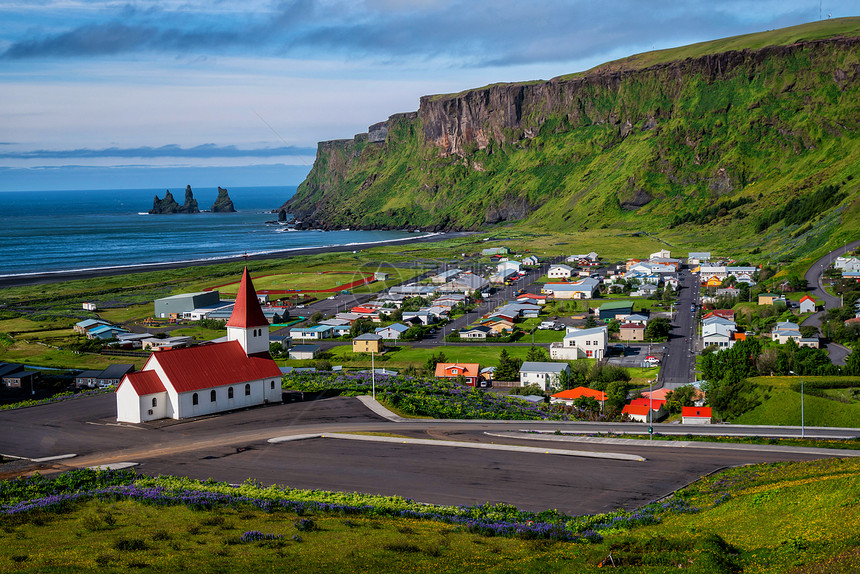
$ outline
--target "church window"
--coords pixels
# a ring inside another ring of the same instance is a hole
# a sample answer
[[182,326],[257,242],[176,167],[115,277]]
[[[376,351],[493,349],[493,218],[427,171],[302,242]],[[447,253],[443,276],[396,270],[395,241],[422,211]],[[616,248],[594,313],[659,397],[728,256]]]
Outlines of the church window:
[[275,387],[275,381],[271,381],[271,387],[270,387],[273,391]]
[[199,401],[198,394],[196,393],[195,392],[192,396],[192,404],[194,405],[198,405]]
[[234,391],[232,387],[229,387],[228,390],[228,399],[233,399],[234,397]]
[[213,388],[210,393],[210,402],[215,402],[217,397],[216,392]]
[[251,393],[251,389],[250,384],[246,384],[245,387],[245,396],[250,396]]
[[153,397],[152,400],[152,407],[156,407],[157,405],[157,398]]

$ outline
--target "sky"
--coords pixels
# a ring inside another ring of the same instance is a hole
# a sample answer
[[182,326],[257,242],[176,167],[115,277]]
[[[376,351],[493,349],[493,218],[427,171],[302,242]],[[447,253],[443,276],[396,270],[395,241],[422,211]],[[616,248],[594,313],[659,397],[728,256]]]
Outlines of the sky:
[[395,113],[417,110],[421,95],[456,92],[492,83],[544,79],[583,70],[631,54],[809,22],[820,18],[856,16],[856,0],[557,0],[0,0],[0,190],[116,189],[298,185],[310,170],[318,141],[351,137]]

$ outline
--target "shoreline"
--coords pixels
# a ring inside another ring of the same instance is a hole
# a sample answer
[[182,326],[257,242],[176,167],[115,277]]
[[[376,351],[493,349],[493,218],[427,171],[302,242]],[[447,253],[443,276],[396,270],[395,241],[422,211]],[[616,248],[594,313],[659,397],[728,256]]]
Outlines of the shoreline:
[[124,275],[135,273],[212,265],[243,260],[249,261],[285,258],[301,255],[311,255],[342,252],[368,248],[440,241],[470,235],[475,232],[442,232],[414,238],[409,237],[375,242],[356,243],[319,247],[302,247],[251,254],[192,260],[138,264],[131,266],[115,266],[86,269],[55,271],[23,274],[0,277],[0,288],[15,287],[44,284],[109,276]]

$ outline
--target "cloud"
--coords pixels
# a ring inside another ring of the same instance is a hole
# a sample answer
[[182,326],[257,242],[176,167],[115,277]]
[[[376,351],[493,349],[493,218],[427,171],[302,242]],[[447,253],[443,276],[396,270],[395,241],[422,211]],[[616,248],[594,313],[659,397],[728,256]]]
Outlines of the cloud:
[[[132,3],[121,8],[108,3],[90,20],[25,38],[13,39],[2,57],[9,59],[57,57],[86,57],[146,52],[184,55],[222,53],[321,58],[336,55],[352,59],[365,58],[401,61],[406,58],[441,59],[461,68],[579,60],[626,45],[666,47],[667,40],[672,45],[809,21],[818,16],[814,7],[796,0],[763,0],[750,9],[750,3],[733,0],[721,3],[702,0],[671,1],[609,0],[598,3],[580,0],[523,2],[519,0],[424,0],[415,3],[398,0],[291,0],[269,4],[268,9],[241,13],[239,1],[217,2],[208,11],[203,3]],[[846,2],[834,0],[830,3],[840,7]]]
[[168,145],[157,147],[150,147],[89,149],[85,148],[65,150],[32,150],[5,152],[0,152],[0,159],[30,160],[35,159],[74,159],[97,158],[267,158],[291,156],[314,156],[316,152],[315,148],[288,146],[272,148],[240,149],[235,146],[218,146],[214,144],[205,144],[188,148],[175,145]]

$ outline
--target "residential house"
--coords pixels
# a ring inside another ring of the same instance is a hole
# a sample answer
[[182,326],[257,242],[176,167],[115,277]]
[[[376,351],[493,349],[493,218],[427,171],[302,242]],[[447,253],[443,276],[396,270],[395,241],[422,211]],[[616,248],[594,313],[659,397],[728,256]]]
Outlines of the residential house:
[[493,330],[488,327],[483,325],[473,326],[461,329],[459,335],[461,339],[470,339],[485,340],[489,336],[493,334]]
[[385,327],[375,329],[375,333],[380,336],[385,340],[398,340],[409,328],[409,327],[400,323],[396,323]]
[[302,344],[304,345],[297,345],[290,348],[288,352],[289,359],[294,360],[310,360],[315,359],[320,350],[320,347],[316,345]]
[[563,264],[553,264],[549,269],[547,275],[549,279],[567,279],[571,277],[573,273],[573,268],[567,265]]
[[567,363],[537,362],[528,361],[523,363],[520,369],[520,382],[521,386],[526,386],[534,384],[546,391],[557,385],[562,373],[570,373],[570,368]]
[[703,320],[707,320],[713,317],[718,317],[734,322],[735,316],[734,310],[716,309],[709,312],[703,316]]
[[606,356],[608,344],[608,330],[606,326],[585,329],[577,329],[569,326],[561,343],[552,343],[550,347],[550,358],[554,360],[572,360],[582,358],[594,358],[600,360]]
[[632,314],[627,316],[624,320],[626,323],[630,323],[643,325],[647,325],[649,319],[646,315],[638,314]]
[[125,329],[111,325],[100,325],[91,328],[87,331],[86,335],[88,339],[99,339],[104,340],[117,338],[118,335],[129,332]]
[[539,258],[533,255],[530,255],[522,259],[523,266],[528,266],[533,267],[539,265]]
[[740,289],[733,287],[727,287],[723,288],[721,287],[716,289],[715,295],[719,297],[720,296],[738,297],[740,294]]
[[625,414],[632,420],[645,423],[650,422],[657,421],[669,414],[665,408],[666,400],[651,400],[647,398],[638,398],[630,401],[623,409],[621,414]]
[[479,364],[475,363],[436,363],[435,376],[438,378],[458,378],[462,376],[465,380],[467,385],[474,386],[479,377],[480,369]]
[[651,283],[645,283],[638,286],[636,290],[630,294],[631,296],[642,297],[650,297],[656,294],[658,290],[658,285]]
[[782,344],[786,343],[789,339],[793,340],[797,343],[799,343],[801,338],[801,334],[799,329],[799,325],[793,322],[786,321],[784,322],[778,322],[774,327],[771,333],[772,337],[772,340]]
[[703,321],[702,334],[703,348],[714,346],[721,350],[725,348],[730,348],[734,345],[737,328],[735,322],[718,316],[713,316]]
[[385,349],[382,335],[374,333],[364,333],[352,339],[352,349],[354,353],[381,353]]
[[511,321],[499,318],[491,318],[481,321],[481,325],[490,329],[493,335],[505,335],[512,332],[515,324]]
[[687,260],[688,264],[692,266],[699,265],[709,262],[711,258],[711,252],[689,252]]
[[188,348],[152,353],[141,371],[125,375],[116,390],[117,421],[136,423],[163,418],[180,419],[217,413],[281,400],[281,372],[269,355],[269,324],[261,309],[247,267],[242,276],[234,309],[227,326],[227,341]]
[[192,336],[175,336],[173,337],[158,338],[154,337],[147,338],[140,341],[142,350],[161,351],[188,347],[192,345],[194,340]]
[[835,269],[854,271],[860,271],[860,261],[857,257],[851,256],[838,256],[834,261],[833,265]]
[[410,312],[403,312],[401,317],[404,322],[409,322],[415,324],[420,323],[424,325],[429,325],[436,322],[437,318],[429,313],[426,309],[424,310],[419,309],[418,311]]
[[682,407],[682,424],[710,424],[712,419],[712,411],[710,407]]
[[626,341],[644,341],[644,337],[646,326],[640,323],[625,323],[620,326],[619,339]]
[[605,392],[581,386],[576,388],[558,392],[550,396],[550,404],[563,403],[571,406],[575,400],[582,397],[588,397],[592,398],[602,405],[604,404],[607,398]]
[[98,319],[86,319],[75,324],[73,328],[74,331],[81,334],[86,334],[88,330],[95,327],[100,326],[110,325],[110,323],[106,321]]
[[806,295],[800,299],[799,303],[799,307],[800,313],[814,313],[816,310],[816,302],[813,298],[808,295]]
[[97,309],[97,304],[93,302],[84,302],[82,305],[83,310],[92,311],[96,311]]
[[38,371],[34,371],[23,369],[18,369],[3,375],[0,378],[2,385],[8,388],[20,388],[33,387],[41,378],[41,373]]
[[320,340],[332,337],[333,326],[320,324],[312,327],[303,327],[305,328],[294,327],[290,329],[290,334],[293,339],[304,340]]

